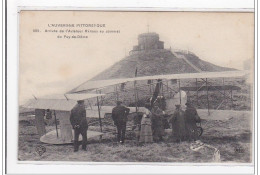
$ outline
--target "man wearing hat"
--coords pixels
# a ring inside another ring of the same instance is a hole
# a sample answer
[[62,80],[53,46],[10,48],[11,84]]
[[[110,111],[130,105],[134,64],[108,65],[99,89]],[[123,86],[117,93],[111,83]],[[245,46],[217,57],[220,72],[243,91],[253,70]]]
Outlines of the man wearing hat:
[[162,141],[163,141],[163,137],[165,134],[163,123],[163,119],[164,111],[163,111],[159,108],[159,104],[156,102],[155,101],[153,108],[151,109],[151,113],[152,115],[151,116],[152,124],[153,138],[155,142]]
[[79,145],[78,141],[79,137],[79,134],[83,135],[82,136],[82,149],[85,150],[86,150],[87,140],[87,133],[88,125],[86,117],[86,112],[84,104],[84,100],[79,100],[77,105],[72,109],[70,117],[70,121],[72,126],[74,130],[74,152],[78,151]]
[[174,106],[176,106],[176,109],[173,115],[170,120],[170,122],[172,125],[172,133],[174,140],[175,141],[180,142],[185,140],[186,138],[186,134],[185,121],[184,112],[181,108],[181,105],[179,104]]
[[198,115],[197,111],[192,105],[190,102],[187,102],[185,105],[187,106],[185,112],[185,117],[187,132],[187,136],[189,140],[194,140],[194,141],[198,139],[197,125],[195,124],[198,122],[200,122],[200,117]]
[[124,143],[125,137],[126,127],[127,117],[129,113],[130,109],[124,106],[123,106],[121,101],[117,101],[117,106],[113,108],[112,113],[112,118],[117,128],[117,141],[121,143]]

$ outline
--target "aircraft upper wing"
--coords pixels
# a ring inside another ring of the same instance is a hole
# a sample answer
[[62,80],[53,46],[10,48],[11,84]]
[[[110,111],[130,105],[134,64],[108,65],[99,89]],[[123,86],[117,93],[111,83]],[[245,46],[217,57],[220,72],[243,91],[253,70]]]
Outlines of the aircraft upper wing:
[[220,78],[237,77],[241,77],[246,75],[249,74],[249,71],[224,71],[220,72],[207,72],[193,73],[177,74],[161,75],[151,76],[137,77],[132,79],[137,80],[141,80],[158,79],[169,79],[167,80],[174,79],[185,79],[202,78]]
[[99,96],[103,96],[106,94],[93,94],[87,93],[83,94],[79,94],[73,93],[75,94],[66,93],[68,94],[57,94],[49,95],[41,97],[39,97],[39,99],[60,100],[75,100],[75,101],[88,99]]
[[69,93],[82,92],[80,91],[91,90],[98,89],[109,86],[123,83],[127,82],[132,78],[127,78],[123,79],[118,79],[102,80],[92,81],[88,81],[82,84],[68,92]]
[[71,90],[70,93],[81,92],[82,92],[90,90],[105,88],[105,87],[118,84],[135,81],[149,80],[162,79],[169,79],[167,80],[174,79],[184,79],[203,78],[218,78],[237,77],[241,77],[246,75],[250,73],[249,71],[223,71],[221,72],[207,72],[193,73],[175,74],[159,75],[147,76],[130,78],[118,79],[101,80],[93,81],[88,81]]

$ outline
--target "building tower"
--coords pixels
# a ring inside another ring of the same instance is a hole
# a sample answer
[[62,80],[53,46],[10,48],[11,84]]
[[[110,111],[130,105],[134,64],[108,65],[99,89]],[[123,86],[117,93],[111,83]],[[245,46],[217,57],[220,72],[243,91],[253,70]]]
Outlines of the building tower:
[[130,51],[130,55],[139,51],[145,51],[159,49],[164,49],[164,42],[160,41],[159,39],[159,35],[156,33],[145,33],[138,35],[138,45],[134,46],[132,51]]

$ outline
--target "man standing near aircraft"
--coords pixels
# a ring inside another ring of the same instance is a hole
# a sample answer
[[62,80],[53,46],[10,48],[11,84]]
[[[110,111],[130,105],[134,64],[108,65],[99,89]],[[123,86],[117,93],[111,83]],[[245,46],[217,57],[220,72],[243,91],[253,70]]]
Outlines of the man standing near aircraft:
[[180,142],[185,140],[186,134],[185,121],[184,112],[181,108],[181,105],[179,104],[174,106],[176,106],[176,109],[173,115],[170,120],[170,122],[172,125],[172,136],[173,134],[174,141]]
[[156,102],[153,107],[151,111],[152,115],[152,123],[153,137],[155,142],[162,141],[163,141],[164,132],[163,119],[164,112],[160,109],[158,103]]
[[114,122],[114,123],[117,127],[117,141],[123,144],[125,139],[126,126],[127,118],[127,117],[129,113],[130,109],[124,106],[123,106],[121,101],[117,101],[117,106],[113,108],[112,113],[112,118]]
[[70,117],[70,121],[72,126],[74,130],[74,152],[77,152],[79,147],[78,138],[79,140],[79,134],[83,135],[82,136],[82,149],[86,151],[87,137],[87,133],[88,125],[86,117],[86,112],[84,104],[84,100],[79,100],[77,105],[72,109]]
[[185,117],[187,132],[188,139],[191,140],[196,141],[198,138],[197,126],[196,123],[199,122],[200,122],[200,117],[199,117],[196,109],[192,106],[190,102],[187,102],[186,105],[187,107],[185,111]]

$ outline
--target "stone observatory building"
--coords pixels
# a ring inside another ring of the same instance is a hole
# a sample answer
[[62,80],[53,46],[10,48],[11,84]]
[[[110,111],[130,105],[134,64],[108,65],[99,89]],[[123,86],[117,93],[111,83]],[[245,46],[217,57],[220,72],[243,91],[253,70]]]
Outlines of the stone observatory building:
[[138,45],[133,46],[133,50],[129,51],[129,56],[127,56],[104,71],[91,79],[92,80],[102,80],[109,79],[126,78],[130,78],[135,77],[135,72],[137,67],[137,76],[144,76],[157,75],[168,74],[189,73],[193,73],[207,71],[211,72],[218,71],[223,71],[234,70],[229,68],[217,66],[208,62],[202,60],[197,56],[193,53],[188,51],[183,50],[165,49],[164,46],[164,42],[160,40],[159,34],[155,33],[144,33],[139,35],[138,36]]
[[138,37],[138,45],[133,47],[133,50],[129,53],[131,54],[137,51],[149,50],[156,49],[164,49],[164,42],[160,41],[159,40],[159,35],[155,33],[143,33],[145,34],[140,34]]

